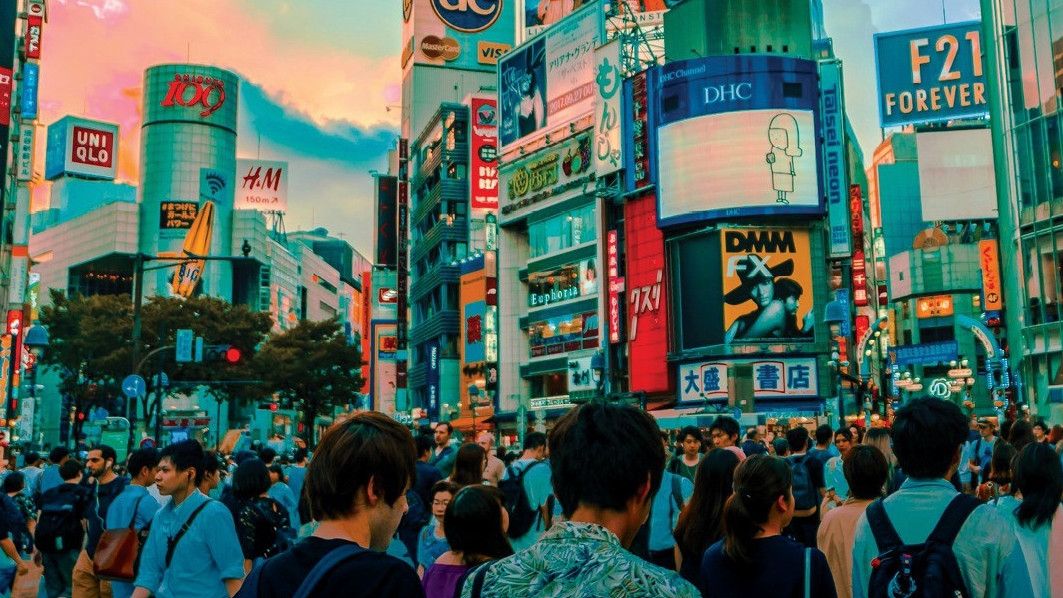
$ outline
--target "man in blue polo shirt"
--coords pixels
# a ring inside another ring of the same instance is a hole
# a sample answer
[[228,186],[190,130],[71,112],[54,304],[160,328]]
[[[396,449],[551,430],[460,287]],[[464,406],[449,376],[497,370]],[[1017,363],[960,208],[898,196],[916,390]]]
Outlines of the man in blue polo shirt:
[[134,598],[193,596],[208,598],[221,598],[234,595],[238,590],[244,577],[243,558],[232,515],[224,505],[205,496],[197,489],[204,453],[198,441],[188,440],[168,446],[162,450],[156,482],[162,495],[171,497],[171,501],[155,515],[141,558],[140,568],[135,584]]

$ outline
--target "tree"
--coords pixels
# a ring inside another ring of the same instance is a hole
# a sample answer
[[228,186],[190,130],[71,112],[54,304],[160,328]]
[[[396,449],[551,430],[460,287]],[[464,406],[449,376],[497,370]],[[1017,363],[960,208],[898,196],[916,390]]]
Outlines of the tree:
[[284,332],[271,335],[257,355],[255,363],[266,390],[274,391],[281,399],[290,401],[301,409],[304,438],[313,446],[315,421],[317,416],[332,412],[336,406],[346,406],[352,403],[363,382],[360,372],[361,361],[359,348],[349,343],[339,324],[334,321],[309,322],[303,321],[293,328]]

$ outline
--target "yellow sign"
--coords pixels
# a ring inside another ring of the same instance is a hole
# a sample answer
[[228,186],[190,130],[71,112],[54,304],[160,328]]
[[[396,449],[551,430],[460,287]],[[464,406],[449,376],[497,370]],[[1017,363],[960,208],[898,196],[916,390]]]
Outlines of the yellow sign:
[[492,65],[496,65],[500,57],[511,49],[511,45],[507,44],[484,41],[479,41],[477,47],[477,59],[480,64]]
[[[214,203],[206,200],[202,205],[185,238],[181,252],[174,256],[185,258],[192,258],[206,256],[210,251],[214,222]],[[200,282],[206,261],[202,259],[192,259],[180,263],[175,270],[171,283],[173,295],[187,298],[192,296]]]
[[925,318],[942,317],[954,315],[954,303],[952,295],[936,295],[918,299],[917,304],[917,317],[921,319]]

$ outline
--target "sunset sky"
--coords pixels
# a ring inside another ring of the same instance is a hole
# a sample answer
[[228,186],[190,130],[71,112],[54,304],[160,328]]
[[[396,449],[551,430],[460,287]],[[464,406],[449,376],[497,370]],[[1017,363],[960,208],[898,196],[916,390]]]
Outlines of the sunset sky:
[[[369,169],[385,169],[385,154],[397,135],[401,75],[399,62],[402,0],[48,0],[48,22],[43,35],[40,97],[42,126],[71,113],[121,124],[119,179],[138,182],[141,89],[144,69],[154,64],[183,61],[221,66],[241,75],[237,155],[290,161],[288,231],[322,225],[343,236],[366,256],[371,250],[372,212]],[[941,23],[940,3],[935,0],[824,0],[828,29],[845,64],[847,105],[868,156],[878,140],[870,35],[876,32]],[[978,0],[946,0],[950,22],[978,17]]]

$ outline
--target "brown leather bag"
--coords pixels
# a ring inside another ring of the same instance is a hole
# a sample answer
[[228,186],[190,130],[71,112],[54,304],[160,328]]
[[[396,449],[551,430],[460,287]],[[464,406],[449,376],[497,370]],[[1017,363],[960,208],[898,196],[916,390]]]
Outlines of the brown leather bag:
[[132,517],[127,528],[108,529],[104,531],[98,543],[93,562],[94,571],[96,576],[102,579],[122,581],[133,581],[136,576],[136,571],[142,544],[142,534],[135,529],[135,522],[140,502],[145,497],[141,496],[135,504]]

